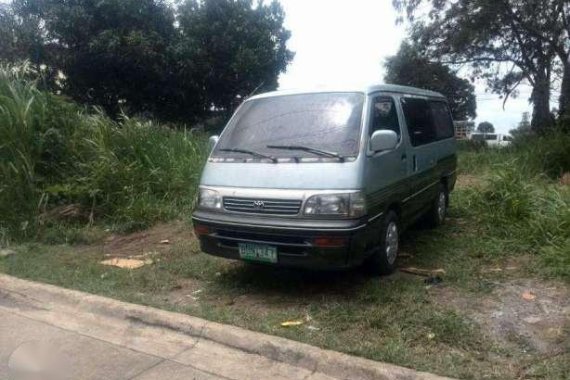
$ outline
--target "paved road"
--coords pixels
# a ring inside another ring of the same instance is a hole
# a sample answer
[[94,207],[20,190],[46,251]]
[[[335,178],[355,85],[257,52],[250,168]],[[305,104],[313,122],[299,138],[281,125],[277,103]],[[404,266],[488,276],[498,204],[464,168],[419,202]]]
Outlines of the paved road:
[[0,379],[27,380],[93,380],[136,379],[140,380],[163,379],[231,380],[254,379],[332,380],[337,379],[360,379],[435,380],[443,378],[403,368],[324,350],[283,339],[211,322],[192,317],[131,304],[0,275]]
[[[304,369],[272,361],[266,358],[227,347],[208,340],[195,338],[157,327],[142,326],[134,322],[122,321],[91,315],[78,316],[74,313],[51,313],[26,300],[0,293],[0,379],[29,379],[24,375],[39,364],[47,371],[51,370],[68,379],[136,379],[140,380],[161,379],[205,379],[308,379],[312,380],[333,378]],[[38,375],[37,380],[43,379],[42,375]]]

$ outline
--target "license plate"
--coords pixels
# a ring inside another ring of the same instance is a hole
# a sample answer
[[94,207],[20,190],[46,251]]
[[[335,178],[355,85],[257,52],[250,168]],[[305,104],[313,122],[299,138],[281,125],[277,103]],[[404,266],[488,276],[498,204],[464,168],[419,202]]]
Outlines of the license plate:
[[277,248],[275,247],[263,245],[244,243],[238,244],[239,250],[239,254],[241,259],[249,261],[253,261],[267,263],[277,263]]

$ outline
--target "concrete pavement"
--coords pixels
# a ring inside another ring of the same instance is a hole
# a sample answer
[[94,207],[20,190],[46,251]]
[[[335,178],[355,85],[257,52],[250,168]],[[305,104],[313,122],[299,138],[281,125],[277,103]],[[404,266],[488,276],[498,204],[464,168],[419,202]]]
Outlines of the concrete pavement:
[[443,378],[383,363],[376,362],[320,349],[300,343],[211,322],[188,316],[121,302],[101,297],[0,275],[0,379],[33,380],[58,379],[145,379],[205,379],[287,379],[310,380],[355,379],[413,379],[434,380]]

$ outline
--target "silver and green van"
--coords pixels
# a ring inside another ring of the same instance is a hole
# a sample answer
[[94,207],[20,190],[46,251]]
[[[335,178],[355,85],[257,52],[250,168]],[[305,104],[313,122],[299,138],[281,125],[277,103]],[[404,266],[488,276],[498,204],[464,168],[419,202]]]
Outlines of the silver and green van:
[[453,122],[446,99],[439,93],[401,86],[382,85],[365,88],[267,93],[247,99],[237,110],[220,136],[211,137],[212,151],[202,174],[196,208],[193,214],[194,229],[204,252],[212,255],[274,265],[323,269],[346,268],[364,264],[377,273],[386,274],[394,270],[402,231],[424,216],[435,227],[443,222],[449,202],[449,195],[455,186],[457,161]]

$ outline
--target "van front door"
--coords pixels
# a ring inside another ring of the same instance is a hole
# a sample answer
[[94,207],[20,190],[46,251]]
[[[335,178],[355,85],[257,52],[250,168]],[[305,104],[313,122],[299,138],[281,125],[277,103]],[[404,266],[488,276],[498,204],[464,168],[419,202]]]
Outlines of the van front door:
[[383,152],[368,152],[365,176],[367,191],[367,204],[371,221],[378,221],[385,210],[392,203],[400,203],[400,200],[408,194],[410,190],[409,185],[406,180],[407,176],[407,147],[403,140],[400,118],[394,98],[387,95],[382,95],[372,98],[370,110],[370,119],[368,132],[369,138],[376,130],[390,130],[396,132],[399,138],[399,143],[395,150]]

